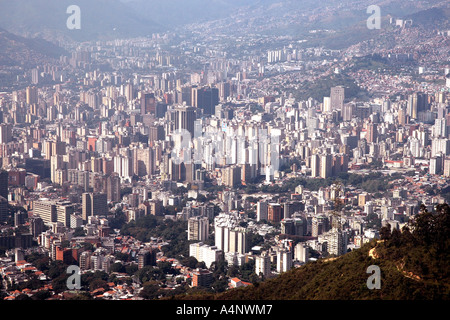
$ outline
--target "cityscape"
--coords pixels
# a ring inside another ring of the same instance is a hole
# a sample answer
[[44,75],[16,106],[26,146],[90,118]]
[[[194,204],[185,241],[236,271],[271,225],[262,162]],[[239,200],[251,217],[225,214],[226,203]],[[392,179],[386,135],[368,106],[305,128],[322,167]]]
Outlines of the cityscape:
[[[448,244],[450,188],[450,6],[448,1],[328,1],[324,3],[275,0],[217,1],[167,1],[166,7],[153,0],[111,0],[103,10],[102,1],[17,1],[0,1],[0,160],[0,300],[192,300],[231,298],[235,300],[347,299],[448,299],[450,291]],[[344,269],[353,274],[341,295],[335,295],[334,281],[324,293],[306,288],[325,285],[322,279],[337,279]],[[371,268],[381,271],[381,283],[370,284]],[[41,12],[54,7],[52,18]],[[32,11],[43,14],[43,19],[30,16]],[[271,312],[268,305],[254,312]],[[213,310],[197,310],[206,317]],[[23,8],[23,19],[13,16]],[[388,289],[388,282],[400,289]]]

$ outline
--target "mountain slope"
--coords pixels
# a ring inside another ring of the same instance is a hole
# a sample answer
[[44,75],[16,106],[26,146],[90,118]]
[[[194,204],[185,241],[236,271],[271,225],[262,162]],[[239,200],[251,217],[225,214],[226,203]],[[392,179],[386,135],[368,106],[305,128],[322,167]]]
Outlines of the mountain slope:
[[[39,37],[52,40],[64,40],[69,39],[80,41],[107,39],[118,37],[125,37],[147,35],[162,29],[148,17],[140,17],[126,5],[117,0],[17,0],[13,1],[5,0],[0,0],[0,27],[16,34],[28,37]],[[79,5],[81,13],[81,30],[69,30],[66,25],[67,20],[71,14],[67,14],[66,10],[71,5]]]
[[438,27],[444,29],[450,27],[450,7],[448,6],[446,7],[435,7],[417,12],[416,13],[405,16],[405,19],[412,19],[414,24],[418,24],[427,27],[434,28]]
[[238,8],[253,4],[258,2],[258,0],[177,0],[168,0],[164,1],[154,0],[129,0],[124,2],[137,12],[151,17],[154,21],[168,29],[181,26],[187,24],[199,22],[203,22],[228,17]]
[[61,55],[68,54],[65,50],[47,41],[40,39],[30,39],[21,37],[13,34],[2,29],[0,29],[0,65],[5,66],[15,66],[19,65],[24,66],[29,66],[33,67],[45,60],[58,59]]

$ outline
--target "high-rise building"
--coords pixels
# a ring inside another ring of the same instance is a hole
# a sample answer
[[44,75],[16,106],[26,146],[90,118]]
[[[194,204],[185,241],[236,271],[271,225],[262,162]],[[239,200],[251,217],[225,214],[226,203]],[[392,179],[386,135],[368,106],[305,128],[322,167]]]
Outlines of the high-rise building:
[[312,231],[311,233],[312,237],[317,237],[321,234],[327,232],[329,229],[329,218],[323,215],[318,215],[320,216],[314,216],[312,219]]
[[419,92],[416,92],[408,96],[407,112],[411,119],[417,119],[419,114],[419,112],[424,112],[427,108],[428,102],[428,98],[427,94]]
[[54,183],[56,183],[56,176],[57,170],[63,169],[63,157],[60,155],[54,154],[56,155],[52,155],[50,159],[51,169],[51,181]]
[[255,274],[259,276],[268,277],[271,273],[271,263],[270,258],[267,253],[268,252],[262,252],[261,255],[256,257],[255,260]]
[[266,220],[267,222],[268,218],[268,202],[264,200],[259,200],[257,204],[257,221]]
[[8,187],[9,175],[7,171],[5,170],[1,170],[0,173],[0,196],[6,199],[8,199]]
[[156,101],[154,93],[144,93],[146,94],[142,94],[140,102],[141,113],[142,115],[147,114],[155,114],[156,112]]
[[323,99],[323,103],[322,112],[325,113],[330,113],[331,111],[331,101],[330,97],[324,97]]
[[294,259],[300,262],[304,263],[308,262],[309,256],[309,248],[307,244],[303,242],[299,242],[294,248]]
[[223,251],[215,246],[211,246],[207,245],[201,242],[190,244],[189,249],[189,256],[194,257],[200,262],[205,262],[205,265],[209,268],[213,263],[218,261],[223,258]]
[[85,251],[81,253],[79,260],[80,269],[83,270],[87,270],[91,269],[91,262],[92,252],[90,251]]
[[268,206],[268,221],[273,222],[280,222],[283,218],[283,206],[280,205],[282,204],[274,203],[270,203]]
[[241,167],[239,166],[233,165],[222,170],[222,180],[223,184],[227,186],[232,188],[236,187],[241,184]]
[[325,154],[320,156],[320,177],[324,179],[325,179],[331,176],[332,170],[332,156],[329,154]]
[[0,144],[4,144],[12,141],[12,126],[9,124],[5,123],[1,123],[0,126]]
[[240,227],[232,229],[231,229],[229,233],[229,248],[228,252],[236,252],[242,254],[244,254],[248,252],[250,248],[249,249],[250,243],[250,235],[249,231],[244,228]]
[[56,210],[57,222],[59,222],[63,223],[65,227],[69,227],[70,229],[71,223],[71,215],[75,212],[75,208],[73,204],[72,203],[68,201],[63,201],[65,202],[60,202],[56,203]]
[[149,128],[149,144],[153,146],[152,142],[163,140],[165,139],[165,133],[164,126],[160,125],[151,125]]
[[214,114],[215,110],[215,106],[219,104],[219,91],[217,88],[207,87],[203,87],[201,88],[197,87],[193,87],[191,93],[191,105],[198,108],[202,109],[205,115],[210,115]]
[[136,148],[135,150],[134,148],[135,154],[134,159],[136,166],[133,171],[140,177],[144,177],[145,176],[154,174],[155,168],[154,150],[151,148]]
[[319,177],[320,175],[320,159],[319,155],[315,154],[311,155],[311,177]]
[[353,103],[349,103],[344,105],[342,112],[343,121],[351,121],[354,113],[355,106]]
[[186,106],[177,106],[175,109],[175,130],[186,130],[190,133],[192,138],[194,137],[194,123],[196,119],[196,114],[195,109],[194,107]]
[[34,87],[27,87],[26,90],[26,103],[29,105],[38,103],[38,93],[37,88],[33,86]]
[[368,122],[367,127],[366,139],[368,143],[376,143],[377,141],[377,124],[375,123],[369,123]]
[[209,235],[209,221],[207,217],[203,217],[198,216],[189,218],[188,223],[188,241],[192,240],[205,241],[208,239]]
[[213,274],[210,270],[204,269],[196,269],[192,274],[192,282],[191,286],[194,287],[204,287],[209,288],[213,282],[214,281]]
[[134,98],[134,89],[133,85],[134,84],[128,83],[123,86],[123,94],[126,98],[128,102],[132,101]]
[[83,221],[87,221],[89,216],[100,215],[106,215],[108,210],[107,203],[107,195],[103,193],[82,193],[82,215]]
[[119,202],[121,193],[120,192],[120,178],[118,174],[117,173],[113,173],[106,177],[106,187],[107,201],[114,202]]
[[34,238],[38,237],[44,230],[44,223],[43,219],[39,216],[35,215],[29,219],[29,224],[30,232]]
[[345,97],[345,88],[341,86],[336,86],[338,87],[333,87],[331,88],[330,97],[331,110],[343,110],[344,103]]
[[445,158],[444,161],[443,175],[446,177],[450,177],[450,158]]
[[145,248],[147,249],[141,250],[139,251],[138,256],[138,268],[141,269],[149,265],[155,265],[156,263],[156,252],[150,248]]
[[228,82],[221,82],[219,85],[219,96],[221,101],[226,101],[227,99],[231,94],[231,84]]
[[34,84],[38,84],[39,82],[39,69],[35,68],[31,70],[31,81],[32,79],[31,83]]
[[292,254],[289,249],[281,248],[277,250],[277,273],[281,273],[289,271],[292,267]]
[[281,221],[281,233],[284,234],[291,235],[295,235],[295,227],[294,220],[290,218],[286,218]]
[[8,220],[8,200],[2,196],[0,196],[0,223]]
[[348,242],[347,237],[347,232],[334,228],[330,231],[326,233],[328,234],[323,235],[327,242],[327,245],[328,253],[331,254],[338,256],[345,254],[347,251],[347,246]]
[[37,215],[42,218],[45,224],[49,225],[50,224],[54,222],[57,222],[57,218],[56,203],[47,199],[40,199],[38,200],[33,202],[33,214]]

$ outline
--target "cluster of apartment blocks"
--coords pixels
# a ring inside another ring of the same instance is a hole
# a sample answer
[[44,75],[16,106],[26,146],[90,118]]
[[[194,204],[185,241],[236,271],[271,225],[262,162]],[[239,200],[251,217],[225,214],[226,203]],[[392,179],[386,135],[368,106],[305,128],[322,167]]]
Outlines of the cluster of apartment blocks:
[[[250,222],[246,228],[240,226],[241,219],[236,211],[221,214],[214,219],[214,229],[215,245],[204,245],[209,236],[210,221],[205,217],[193,217],[189,219],[188,232],[190,240],[196,240],[201,241],[190,245],[190,255],[205,263],[209,267],[220,258],[226,260],[229,265],[241,265],[251,259],[255,260],[258,272],[266,276],[271,274],[268,270],[267,265],[276,264],[276,272],[284,272],[293,267],[295,261],[302,263],[309,261],[309,252],[310,248],[324,254],[339,256],[346,253],[350,245],[357,247],[370,240],[379,236],[374,230],[363,229],[364,222],[361,217],[342,217],[340,211],[335,215],[328,202],[340,195],[334,186],[313,193],[305,190],[299,185],[289,201],[274,202],[269,198],[263,198],[257,202],[257,221],[280,222],[281,233],[288,236],[304,237],[304,242],[300,242],[295,246],[289,241],[279,241],[278,245],[265,252],[259,252],[259,248],[249,248],[249,238],[251,232],[258,232],[263,229],[260,224],[250,231]],[[357,196],[358,205],[366,210],[371,209],[370,194],[362,193]],[[386,204],[382,209],[382,217],[385,221],[392,221],[393,213]],[[354,238],[354,243],[349,242],[350,237]],[[229,198],[233,198],[231,193]],[[398,228],[398,224],[393,226]]]

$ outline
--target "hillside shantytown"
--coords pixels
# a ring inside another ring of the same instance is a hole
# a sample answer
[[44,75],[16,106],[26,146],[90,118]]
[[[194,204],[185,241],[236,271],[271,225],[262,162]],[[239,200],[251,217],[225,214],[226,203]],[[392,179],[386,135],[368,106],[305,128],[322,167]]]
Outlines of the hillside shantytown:
[[[56,39],[51,44],[0,25],[1,52],[0,71],[0,300],[66,300],[71,299],[150,300],[197,293],[217,293],[257,284],[314,261],[340,257],[379,237],[381,227],[401,230],[419,215],[421,207],[433,213],[437,205],[450,202],[450,102],[449,19],[435,18],[447,14],[435,0],[430,7],[411,7],[406,14],[385,12],[394,9],[381,6],[384,22],[379,30],[359,30],[362,20],[365,29],[366,5],[351,26],[333,28],[323,22],[343,8],[331,1],[329,12],[289,6],[289,0],[269,7],[238,7],[232,16],[213,18],[146,35],[77,41],[46,28],[42,35]],[[81,288],[68,289],[68,266],[79,266]],[[311,17],[298,32],[286,32],[287,26],[305,15]],[[272,18],[262,24],[261,10]],[[194,309],[207,317],[210,309]],[[352,2],[344,1],[344,9]],[[81,7],[82,20],[86,11]]]

